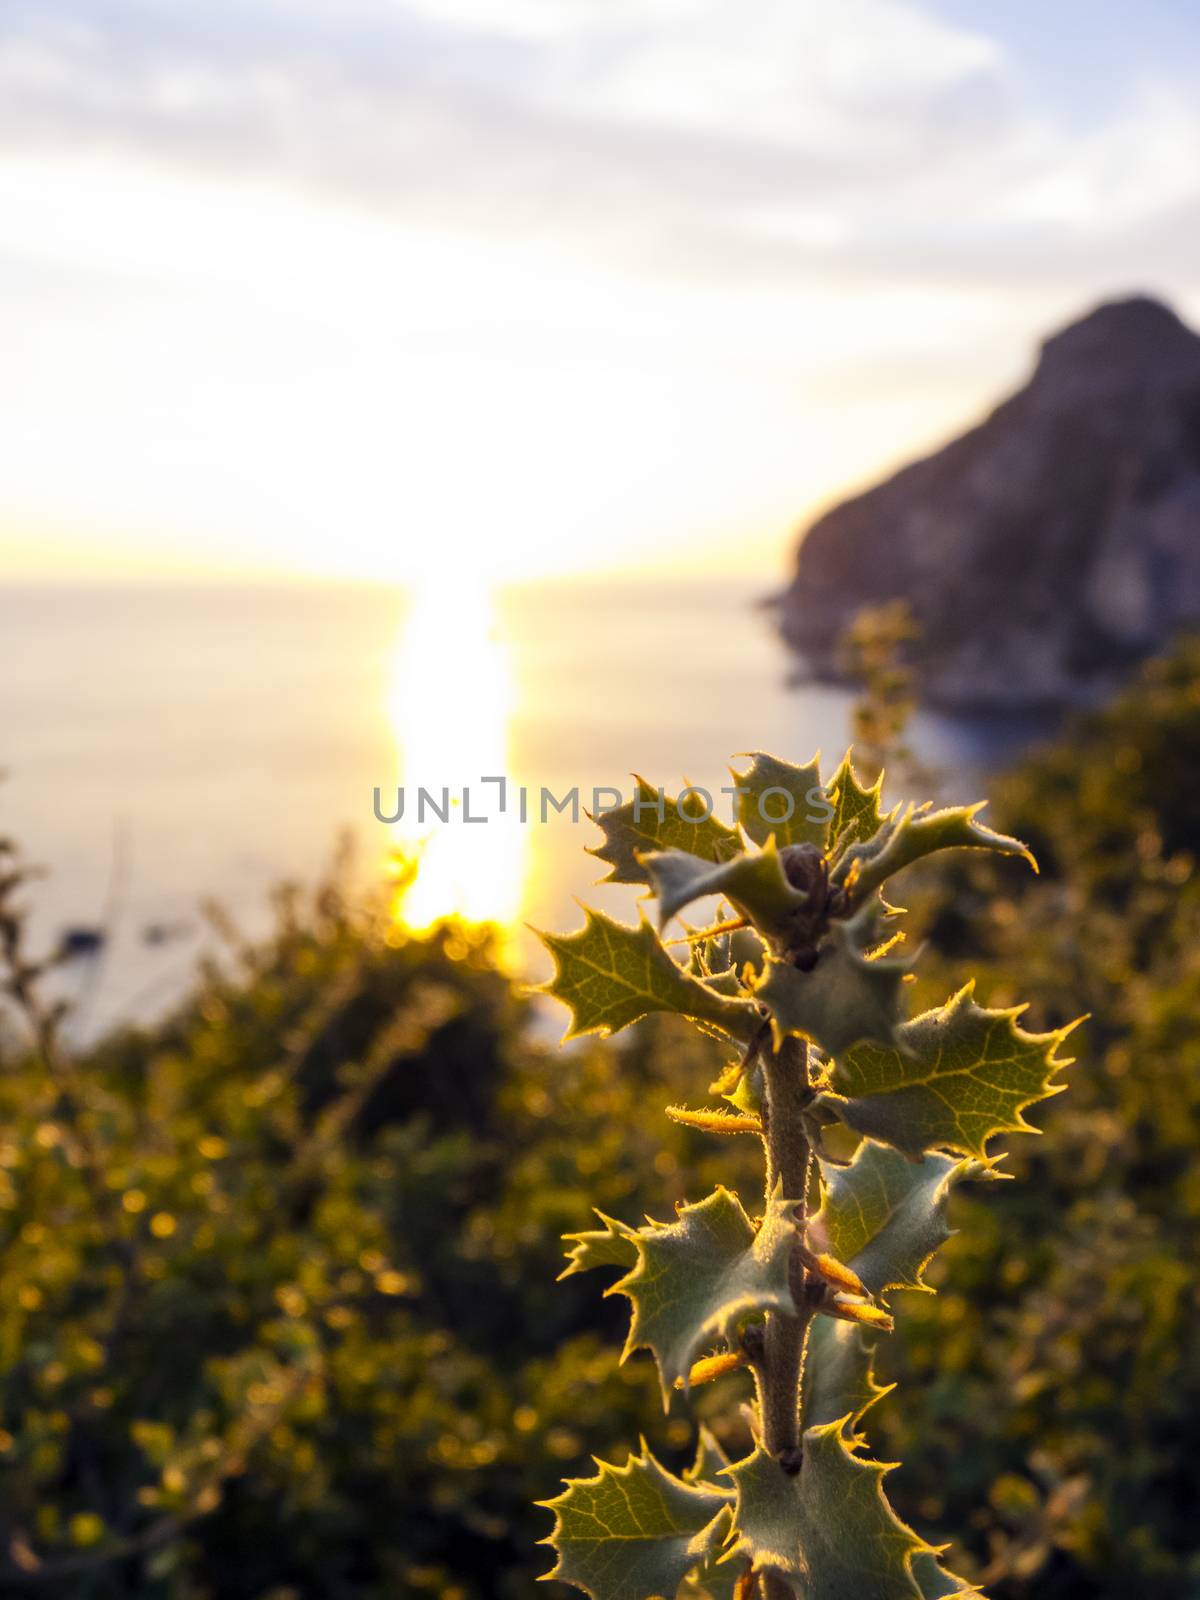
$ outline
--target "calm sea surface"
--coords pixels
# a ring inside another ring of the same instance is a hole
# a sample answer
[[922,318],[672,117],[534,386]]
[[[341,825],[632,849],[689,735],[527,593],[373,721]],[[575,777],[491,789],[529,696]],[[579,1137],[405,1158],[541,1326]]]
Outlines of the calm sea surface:
[[[631,770],[673,790],[685,778],[717,793],[732,755],[762,747],[799,761],[820,747],[835,760],[845,743],[850,696],[838,689],[788,686],[789,662],[756,602],[766,586],[721,581],[566,583],[486,594],[465,580],[411,598],[387,587],[9,587],[0,596],[0,831],[50,871],[32,895],[38,935],[53,940],[67,927],[106,927],[104,952],[73,967],[83,1034],[127,1016],[153,1016],[184,988],[205,938],[197,904],[215,897],[250,934],[268,926],[267,891],[283,877],[312,881],[330,859],[339,831],[353,830],[363,876],[379,874],[392,844],[425,852],[407,915],[417,925],[443,910],[566,929],[579,920],[572,896],[590,893],[600,865],[581,852],[597,835],[585,817],[539,811],[543,785],[558,798],[577,785],[583,806],[601,784],[629,792]],[[918,745],[943,771],[968,773],[995,744],[995,732],[925,720]],[[446,824],[416,817],[416,785],[458,796],[465,782],[486,824],[465,823],[460,799]],[[390,828],[373,819],[373,789],[390,815],[403,781],[406,817]],[[509,954],[515,966],[537,970],[532,942],[514,931]],[[628,890],[595,890],[594,901],[621,915],[634,904]],[[506,815],[498,815],[499,785],[478,787],[481,776],[507,776]],[[516,818],[523,785],[529,822]]]

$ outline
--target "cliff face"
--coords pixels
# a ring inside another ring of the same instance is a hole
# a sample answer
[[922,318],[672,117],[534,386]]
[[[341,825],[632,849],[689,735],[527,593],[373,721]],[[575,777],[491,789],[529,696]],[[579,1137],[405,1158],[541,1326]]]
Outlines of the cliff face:
[[1200,623],[1200,339],[1163,305],[1141,297],[1105,305],[1045,342],[1031,380],[972,431],[821,517],[801,539],[795,578],[779,602],[783,633],[816,676],[836,677],[832,658],[839,635],[861,607],[907,598],[923,632],[912,656],[924,700],[948,708],[1024,709],[1069,704],[1092,694],[1186,623]]

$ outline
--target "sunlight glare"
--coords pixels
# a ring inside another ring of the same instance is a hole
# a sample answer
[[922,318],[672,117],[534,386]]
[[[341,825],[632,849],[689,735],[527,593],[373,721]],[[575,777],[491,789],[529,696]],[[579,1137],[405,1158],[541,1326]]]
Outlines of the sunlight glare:
[[[388,708],[405,796],[405,816],[393,827],[399,847],[420,857],[417,878],[399,897],[395,916],[406,926],[418,932],[449,916],[496,924],[503,936],[520,912],[526,864],[526,839],[510,805],[500,816],[497,786],[480,784],[481,777],[509,774],[508,724],[514,695],[509,649],[497,633],[493,598],[485,586],[442,573],[415,590],[398,642],[391,679]],[[418,810],[418,788],[424,786],[441,805],[443,789],[449,791],[451,810],[445,823],[428,809],[422,820]],[[487,823],[467,823],[462,812],[462,790],[469,784],[471,815],[488,817]]]

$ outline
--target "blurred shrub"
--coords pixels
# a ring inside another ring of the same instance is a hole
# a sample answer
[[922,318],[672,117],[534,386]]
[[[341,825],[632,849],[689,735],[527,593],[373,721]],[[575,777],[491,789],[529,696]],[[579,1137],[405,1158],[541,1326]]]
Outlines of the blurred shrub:
[[[543,1569],[545,1455],[570,1473],[644,1427],[669,1456],[690,1444],[683,1421],[664,1420],[649,1362],[617,1367],[622,1310],[557,1275],[560,1232],[585,1225],[591,1204],[632,1221],[670,1192],[736,1180],[750,1151],[646,1115],[646,1105],[693,1097],[715,1066],[702,1041],[668,1026],[642,1025],[626,1047],[555,1049],[532,1007],[498,974],[485,936],[456,926],[413,938],[324,890],[280,896],[276,935],[205,970],[192,1000],[158,1029],[125,1033],[72,1061],[43,1011],[38,1049],[15,1027],[0,1043],[0,1589],[86,1600],[275,1600],[336,1596],[517,1600]],[[881,1373],[905,1388],[871,1412],[866,1429],[879,1454],[905,1460],[888,1489],[902,1515],[972,1532],[961,1557],[999,1600],[1200,1596],[1194,1453],[1200,1410],[1200,881],[1200,646],[1188,644],[1000,785],[988,820],[1035,841],[1043,877],[979,860],[945,871],[918,907],[928,939],[917,1003],[941,1001],[967,964],[979,969],[986,1004],[1031,996],[1036,1027],[1090,1010],[1070,1094],[1044,1111],[1045,1140],[1016,1142],[1011,1165],[1023,1179],[955,1199],[960,1233],[933,1271],[953,1286],[939,1297],[902,1296],[897,1335],[881,1344]],[[736,1377],[705,1394],[714,1419],[736,1429]]]
[[[0,1054],[0,1588],[85,1597],[438,1596],[471,1600],[529,1594],[547,1518],[530,1504],[545,1488],[545,1456],[569,1470],[632,1428],[663,1424],[656,1382],[641,1362],[619,1370],[613,1326],[596,1326],[595,1297],[553,1281],[562,1264],[558,1234],[586,1220],[588,1200],[637,1215],[645,1202],[637,1177],[656,1166],[656,1191],[712,1159],[678,1126],[641,1127],[652,1040],[645,1035],[615,1064],[584,1047],[563,1054],[535,1038],[530,1008],[496,971],[485,935],[453,926],[422,939],[350,910],[329,887],[310,899],[281,895],[276,936],[207,968],[195,998],[158,1030],[117,1036],[76,1062],[63,1050],[9,918],[11,968],[41,1047],[30,1050],[14,1024]],[[713,1068],[682,1042],[669,1056],[680,1079]],[[667,1437],[682,1451],[688,1430],[675,1424]]]
[[937,1299],[912,1296],[882,1366],[905,1386],[904,1404],[879,1408],[874,1436],[906,1461],[890,1487],[894,1498],[949,1527],[975,1521],[974,1555],[991,1594],[1069,1600],[1087,1596],[1200,1595],[1200,1524],[1196,1516],[1196,1441],[1200,1434],[1200,884],[1200,645],[1190,640],[1148,668],[1112,707],[1084,719],[996,787],[988,821],[1031,840],[1043,868],[1039,879],[977,859],[945,871],[923,910],[930,946],[922,963],[924,999],[938,1001],[966,967],[1004,972],[1007,985],[980,983],[985,1004],[1032,998],[1031,1026],[1052,1026],[1087,1010],[1069,1095],[1042,1110],[1043,1141],[1015,1141],[1009,1167],[1020,1179],[958,1203],[960,1234],[937,1269],[955,1288]]

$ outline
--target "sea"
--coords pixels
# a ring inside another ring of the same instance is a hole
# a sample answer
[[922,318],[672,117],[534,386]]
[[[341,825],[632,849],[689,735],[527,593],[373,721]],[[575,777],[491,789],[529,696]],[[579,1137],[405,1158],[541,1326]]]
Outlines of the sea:
[[[832,766],[847,744],[853,693],[797,680],[765,605],[769,578],[561,580],[489,590],[465,572],[419,590],[351,583],[8,585],[0,594],[0,828],[43,873],[26,890],[34,945],[48,949],[69,934],[81,950],[59,978],[74,1009],[70,1026],[81,1042],[127,1021],[151,1021],[183,996],[212,937],[201,906],[215,901],[250,939],[270,929],[275,886],[318,883],[346,838],[353,841],[352,892],[385,895],[397,919],[419,929],[449,913],[497,923],[503,959],[519,975],[544,976],[546,960],[528,926],[567,931],[581,922],[580,899],[631,919],[638,913],[632,890],[595,884],[606,868],[585,850],[600,839],[586,812],[632,794],[633,773],[673,794],[686,783],[708,791],[717,815],[729,819],[730,762],[761,748],[798,762],[821,750]],[[921,715],[912,742],[946,794],[977,799],[988,765],[1007,758],[1028,734],[1025,728]]]

